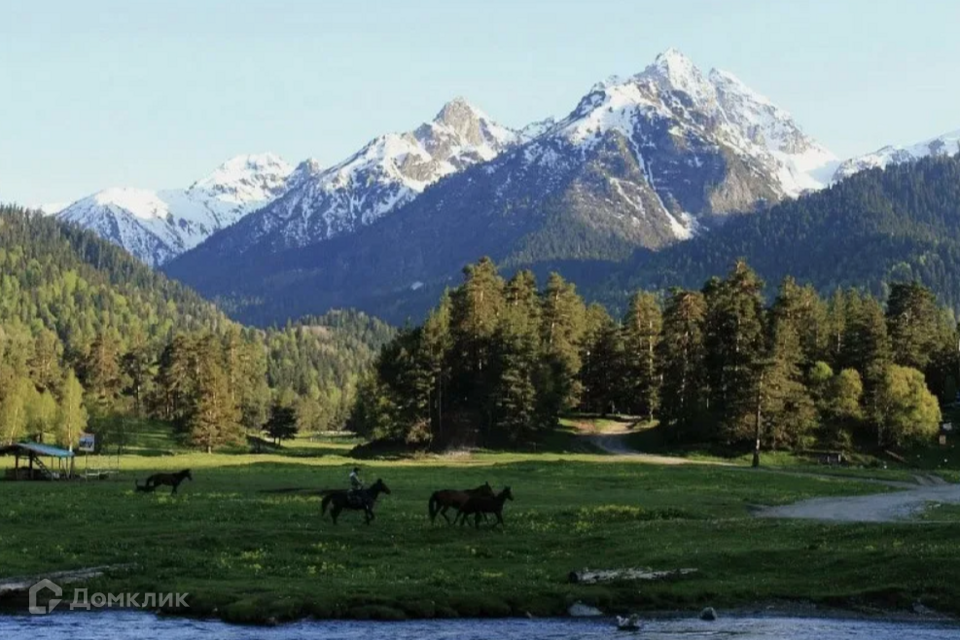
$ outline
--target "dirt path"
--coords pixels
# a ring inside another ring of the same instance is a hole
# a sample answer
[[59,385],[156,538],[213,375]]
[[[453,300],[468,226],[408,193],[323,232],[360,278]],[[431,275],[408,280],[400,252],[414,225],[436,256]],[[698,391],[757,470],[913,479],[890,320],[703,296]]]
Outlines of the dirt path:
[[703,461],[697,461],[675,456],[667,456],[643,453],[632,448],[628,443],[627,436],[630,432],[630,427],[627,423],[624,426],[606,430],[602,432],[585,430],[581,436],[584,440],[602,451],[612,455],[629,457],[633,460],[647,463],[667,465],[696,464],[703,464]]
[[[704,464],[705,462],[678,457],[643,453],[631,448],[628,444],[624,434],[612,434],[608,433],[583,436],[588,442],[603,451],[612,455],[629,457],[633,460],[648,463],[666,465],[699,464]],[[723,463],[706,462],[710,464],[721,464]]]
[[918,515],[930,502],[960,504],[960,485],[942,484],[932,484],[901,491],[872,495],[810,499],[783,506],[763,508],[755,513],[758,517],[808,519],[837,522],[889,522],[908,519]]
[[[770,473],[831,479],[843,479],[888,486],[901,491],[869,495],[810,499],[787,505],[757,509],[756,517],[809,519],[836,522],[889,522],[908,519],[916,516],[930,503],[943,503],[960,504],[960,485],[950,485],[938,476],[930,474],[917,474],[912,482],[897,481],[775,469],[764,469],[756,470],[734,465],[725,465],[748,472],[757,473]],[[581,437],[597,448],[612,455],[629,457],[633,460],[662,465],[702,464],[706,461],[693,461],[678,457],[642,453],[632,448],[626,438],[630,428],[626,424],[621,428],[608,429],[602,432],[585,432]],[[725,464],[717,462],[707,462],[711,464]]]

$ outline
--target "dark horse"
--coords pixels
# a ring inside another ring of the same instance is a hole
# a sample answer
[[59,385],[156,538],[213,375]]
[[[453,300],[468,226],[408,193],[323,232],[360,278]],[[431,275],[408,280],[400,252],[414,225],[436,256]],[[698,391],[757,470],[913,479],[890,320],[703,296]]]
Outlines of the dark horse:
[[373,507],[380,493],[391,494],[390,490],[382,480],[378,479],[371,487],[355,491],[341,490],[336,490],[328,492],[321,502],[322,514],[326,514],[327,507],[332,503],[331,512],[333,523],[337,524],[337,519],[342,510],[363,510],[365,514],[365,520],[367,525],[375,518]]
[[187,469],[174,474],[155,474],[147,478],[144,484],[140,485],[138,481],[135,480],[136,490],[142,492],[152,492],[160,486],[172,486],[171,496],[176,494],[179,486],[184,480],[192,480],[191,470]]
[[468,515],[475,515],[475,526],[478,530],[482,515],[489,513],[496,515],[497,521],[493,526],[497,524],[504,526],[504,521],[502,515],[503,507],[506,500],[514,500],[510,487],[505,487],[500,493],[493,497],[484,497],[476,496],[472,497],[464,504],[459,508],[456,519],[460,517],[461,523],[461,527],[465,522]]
[[433,524],[437,515],[443,516],[449,525],[450,521],[446,514],[447,510],[451,508],[459,509],[462,506],[472,497],[494,497],[494,492],[488,481],[485,484],[473,489],[459,490],[448,489],[435,491],[431,496],[428,502],[428,510],[430,519]]

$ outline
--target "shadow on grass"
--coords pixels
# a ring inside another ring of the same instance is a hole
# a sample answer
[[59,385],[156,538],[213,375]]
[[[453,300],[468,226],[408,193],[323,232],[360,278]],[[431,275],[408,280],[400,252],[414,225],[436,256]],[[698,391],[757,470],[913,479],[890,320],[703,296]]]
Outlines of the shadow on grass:
[[543,430],[521,440],[512,442],[486,442],[482,446],[466,447],[443,447],[435,444],[413,443],[391,440],[379,440],[360,444],[348,452],[350,457],[361,459],[374,459],[388,461],[397,461],[427,456],[484,453],[569,454],[588,454],[599,453],[598,449],[582,437],[582,433],[574,427],[564,423],[552,430]]

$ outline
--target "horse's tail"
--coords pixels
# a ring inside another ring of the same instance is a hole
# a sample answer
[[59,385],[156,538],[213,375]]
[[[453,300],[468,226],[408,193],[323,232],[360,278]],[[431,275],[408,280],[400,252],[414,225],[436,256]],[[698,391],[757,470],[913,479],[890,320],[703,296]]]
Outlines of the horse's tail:
[[321,504],[321,514],[325,516],[328,505],[332,498],[333,494],[328,492],[323,498]]
[[438,503],[438,493],[434,492],[431,496],[428,502],[428,510],[431,523],[435,522],[435,519],[440,507]]

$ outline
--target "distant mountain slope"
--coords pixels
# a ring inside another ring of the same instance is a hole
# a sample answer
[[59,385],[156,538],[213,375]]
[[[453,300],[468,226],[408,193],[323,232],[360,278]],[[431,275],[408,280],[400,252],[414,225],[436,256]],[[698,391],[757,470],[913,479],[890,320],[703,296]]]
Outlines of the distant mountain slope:
[[226,162],[209,175],[186,188],[157,191],[132,188],[112,188],[103,190],[71,204],[55,213],[60,219],[75,223],[122,247],[147,264],[156,266],[193,247],[212,234],[233,224],[247,214],[271,201],[285,191],[287,178],[293,168],[273,154],[238,156]]
[[0,205],[0,280],[3,292],[0,302],[0,324],[23,323],[29,327],[44,326],[58,334],[68,345],[88,343],[98,331],[112,329],[127,337],[134,327],[139,327],[149,336],[165,336],[172,331],[191,331],[209,329],[229,321],[220,310],[188,288],[139,262],[122,249],[77,226],[40,214]]
[[736,218],[707,236],[658,252],[640,251],[603,285],[593,287],[592,295],[614,306],[621,304],[628,292],[638,288],[664,289],[673,286],[700,287],[707,278],[725,273],[737,258],[743,257],[760,273],[772,290],[787,274],[813,284],[825,294],[836,287],[862,287],[883,296],[889,282],[918,280],[935,290],[943,302],[960,310],[960,158],[932,156],[916,162],[863,171],[823,191],[792,201],[787,201],[758,214]]
[[863,170],[873,168],[883,168],[893,164],[901,164],[932,155],[937,156],[952,156],[960,152],[960,130],[907,146],[886,146],[874,152],[849,159],[840,164],[834,176],[834,180],[840,180]]
[[481,111],[460,97],[445,104],[433,120],[405,133],[391,133],[377,137],[347,159],[325,170],[314,159],[302,162],[290,176],[286,193],[233,228],[216,235],[199,250],[207,255],[236,257],[249,252],[253,261],[264,254],[305,246],[344,234],[352,233],[416,199],[425,189],[439,180],[476,164],[489,161],[521,140],[523,135],[499,125]]
[[[821,185],[815,173],[836,160],[830,153],[802,132],[789,115],[724,71],[702,72],[680,53],[670,49],[638,75],[596,84],[565,119],[529,127],[525,135],[494,137],[505,142],[493,158],[484,157],[422,189],[422,193],[366,226],[353,224],[332,234],[327,221],[305,229],[302,215],[274,216],[302,191],[294,186],[275,203],[167,265],[166,272],[221,300],[229,300],[239,317],[264,322],[345,305],[379,310],[381,302],[422,288],[441,287],[455,277],[462,265],[486,254],[508,265],[536,265],[561,261],[615,261],[627,259],[638,246],[658,249],[707,231],[730,214],[750,211]],[[392,195],[373,202],[394,202]]]
[[[58,396],[65,374],[71,369],[89,394],[85,399],[94,433],[104,434],[102,418],[143,416],[172,421],[186,428],[191,403],[213,391],[195,386],[207,365],[229,377],[229,402],[236,402],[236,413],[221,414],[217,429],[237,429],[237,421],[255,432],[267,419],[269,402],[280,394],[296,403],[301,429],[335,429],[343,427],[359,376],[396,331],[376,318],[352,310],[332,312],[260,330],[240,326],[210,302],[86,229],[42,214],[0,204],[0,398],[3,408],[16,407],[11,398],[27,407],[40,407],[40,392]],[[5,412],[1,438],[12,440],[31,435],[35,427],[31,408],[17,410]]]

